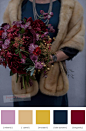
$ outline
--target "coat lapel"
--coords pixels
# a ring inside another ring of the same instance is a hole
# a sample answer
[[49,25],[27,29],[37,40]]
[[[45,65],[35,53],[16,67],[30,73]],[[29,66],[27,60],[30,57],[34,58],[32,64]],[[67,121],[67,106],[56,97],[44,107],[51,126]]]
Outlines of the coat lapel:
[[60,45],[63,40],[64,36],[65,38],[64,33],[67,34],[64,32],[67,32],[67,26],[72,15],[72,10],[74,6],[74,4],[73,0],[61,0],[61,7],[59,20],[59,24],[57,28],[58,28],[58,33],[56,37],[56,39],[52,44],[51,48],[51,52],[52,54],[56,52],[58,49]]

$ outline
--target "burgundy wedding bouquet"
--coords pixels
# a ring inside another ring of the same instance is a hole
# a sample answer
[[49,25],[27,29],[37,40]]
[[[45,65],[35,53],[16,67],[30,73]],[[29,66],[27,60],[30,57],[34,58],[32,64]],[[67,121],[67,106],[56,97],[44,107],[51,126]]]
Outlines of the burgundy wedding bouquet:
[[[55,31],[51,25],[52,24],[45,25],[45,24],[42,20],[38,19],[34,21],[33,21],[31,17],[27,18],[29,19],[25,18],[24,17],[23,21],[14,21],[11,27],[9,24],[5,23],[2,24],[0,28],[0,64],[6,67],[8,66],[11,69],[10,74],[11,75],[17,73],[17,78],[16,83],[18,80],[19,75],[23,77],[23,86],[25,89],[25,79],[27,82],[28,87],[30,83],[31,86],[31,79],[34,79],[34,76],[36,72],[39,73],[40,71],[44,71],[44,76],[49,69],[49,65],[48,65],[50,57],[50,49],[52,40],[49,35],[49,32],[53,32],[52,33]],[[46,18],[50,19],[53,15],[52,11],[50,14],[46,13],[42,10],[40,11],[41,15],[45,16],[45,20]],[[48,30],[47,28],[48,26]]]

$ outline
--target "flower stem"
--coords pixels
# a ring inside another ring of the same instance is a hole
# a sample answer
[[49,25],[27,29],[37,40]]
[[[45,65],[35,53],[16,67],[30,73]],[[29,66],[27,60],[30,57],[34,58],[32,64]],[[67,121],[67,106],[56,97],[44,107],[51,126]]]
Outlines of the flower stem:
[[25,86],[24,75],[23,77],[23,86],[25,90]]
[[26,52],[24,53],[30,54],[27,52],[22,50],[22,52]]

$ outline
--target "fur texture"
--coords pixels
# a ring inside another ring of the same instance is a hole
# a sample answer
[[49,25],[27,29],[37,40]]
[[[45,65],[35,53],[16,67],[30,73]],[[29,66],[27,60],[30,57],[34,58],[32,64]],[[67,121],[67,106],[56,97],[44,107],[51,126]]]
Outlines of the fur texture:
[[[63,47],[70,47],[80,50],[78,51],[82,51],[83,50],[85,41],[84,42],[85,27],[83,21],[83,9],[80,3],[76,0],[61,0],[61,4],[60,19],[58,27],[59,31],[56,37],[56,40],[52,43],[51,52],[54,53]],[[69,84],[66,72],[65,71],[66,69],[64,64],[66,63],[64,62],[56,62],[53,67],[51,66],[47,76],[47,78],[43,77],[43,74],[41,74],[39,85],[38,85],[37,81],[34,81],[33,87],[27,87],[26,89],[22,89],[21,91],[19,80],[17,84],[16,81],[16,73],[13,77],[12,75],[12,89],[13,93],[19,97],[24,95],[26,97],[32,96],[36,95],[39,89],[40,89],[42,93],[49,95],[56,96],[61,96],[67,93],[67,92],[69,88]],[[5,12],[3,17],[3,21],[10,24],[11,25],[13,21],[17,21],[21,20],[21,5],[23,1],[24,0],[11,0],[8,5]]]

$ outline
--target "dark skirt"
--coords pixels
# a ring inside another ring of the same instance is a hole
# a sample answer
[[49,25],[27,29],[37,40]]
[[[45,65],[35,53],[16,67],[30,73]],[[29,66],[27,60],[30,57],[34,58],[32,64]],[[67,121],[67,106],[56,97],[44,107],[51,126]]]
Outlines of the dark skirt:
[[[14,103],[14,107],[68,107],[68,98],[67,94],[66,94],[62,96],[56,97],[58,96],[51,96],[41,93],[40,89],[37,94],[35,96],[31,97],[31,99],[24,98],[20,98],[17,102],[15,100]],[[36,78],[39,84],[40,73],[39,75],[37,74],[36,73]]]

